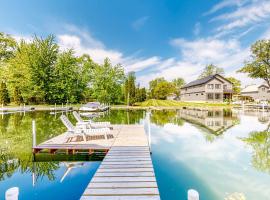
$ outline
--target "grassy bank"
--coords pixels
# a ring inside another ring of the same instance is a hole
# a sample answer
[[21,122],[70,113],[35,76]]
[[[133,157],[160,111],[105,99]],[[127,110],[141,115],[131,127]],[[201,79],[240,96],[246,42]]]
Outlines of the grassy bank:
[[226,103],[213,103],[195,102],[185,102],[170,100],[159,100],[151,99],[146,101],[145,101],[141,103],[136,103],[136,106],[145,107],[229,107],[232,106]]
[[[159,108],[166,109],[173,109],[183,107],[229,107],[233,106],[226,103],[206,103],[200,102],[202,103],[196,102],[185,102],[170,100],[158,100],[152,99],[140,103],[136,103],[134,106],[118,105],[111,105],[111,108],[114,109],[146,109],[150,107],[153,109],[161,109]],[[33,107],[37,110],[50,110],[50,108],[54,108],[54,105],[42,104],[38,105],[26,105],[26,107]],[[67,106],[72,107],[76,110],[80,108],[82,104],[70,104]],[[12,105],[4,106],[6,108],[19,108],[20,106],[10,104]],[[61,107],[63,105],[57,105],[57,107]],[[66,106],[65,104],[64,107]]]

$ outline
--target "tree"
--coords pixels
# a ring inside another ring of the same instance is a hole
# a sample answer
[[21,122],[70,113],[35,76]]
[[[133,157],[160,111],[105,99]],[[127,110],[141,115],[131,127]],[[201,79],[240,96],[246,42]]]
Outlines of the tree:
[[29,61],[28,64],[31,70],[31,74],[32,76],[31,78],[35,87],[36,96],[38,96],[42,101],[46,102],[50,100],[50,84],[48,84],[52,81],[54,66],[55,62],[56,64],[59,48],[55,41],[55,37],[53,35],[49,35],[48,37],[44,39],[36,37],[34,37],[33,41],[30,45],[30,47],[28,53],[28,57]]
[[6,84],[5,82],[2,82],[0,86],[0,104],[7,105],[5,104],[9,103],[9,96]]
[[233,77],[228,77],[227,79],[232,82],[233,86],[233,92],[236,94],[240,94],[241,90],[241,81]]
[[146,100],[146,90],[143,86],[143,88],[140,88],[139,84],[136,88],[136,98],[135,96],[136,102],[142,102]]
[[13,57],[14,52],[16,48],[16,43],[15,39],[10,36],[10,35],[0,32],[0,63],[4,61],[6,61],[12,57]]
[[[11,97],[13,100],[18,98],[13,96],[15,95],[19,92],[22,98],[27,101],[29,99],[35,96],[36,91],[34,82],[32,80],[31,70],[29,62],[30,52],[30,44],[29,44],[22,40],[18,45],[16,51],[14,52],[14,56],[7,61],[7,66],[5,69],[4,73],[4,78],[7,82],[9,92],[10,90]],[[16,100],[16,104],[21,102]]]
[[136,79],[135,74],[134,72],[132,72],[128,73],[128,74],[124,84],[125,100],[128,106],[129,105],[133,105],[136,101],[136,90],[135,83]]
[[177,97],[180,97],[180,93],[181,89],[185,84],[185,82],[183,78],[177,78],[173,80],[172,83],[173,84],[175,88],[175,92],[174,92]]
[[93,96],[99,101],[105,103],[116,103],[120,102],[121,92],[121,85],[123,84],[124,78],[124,72],[123,67],[119,64],[113,66],[108,58],[107,57],[102,65],[96,65],[98,66],[93,69],[92,75],[93,79],[92,77],[90,84],[93,91]]
[[173,84],[167,81],[163,78],[157,78],[149,82],[150,86],[149,88],[150,92],[150,98],[159,99],[165,100],[166,99],[168,95],[172,94],[175,90],[175,88]]
[[251,53],[252,53],[250,61],[246,61],[244,67],[243,67],[237,72],[247,73],[249,77],[254,78],[259,78],[264,80],[269,86],[270,88],[270,40],[260,40],[256,42],[251,46]]
[[222,68],[220,68],[212,64],[210,64],[206,66],[203,71],[199,77],[200,78],[204,78],[211,75],[218,74],[222,74],[220,75],[224,74],[224,69]]
[[49,86],[48,91],[47,97],[47,101],[51,103],[57,103],[67,102],[75,103],[79,101],[78,96],[79,84],[80,76],[79,76],[77,64],[78,64],[77,59],[74,55],[74,54],[73,50],[67,50],[67,51],[60,53],[54,66],[52,73],[51,82],[48,83]]
[[14,56],[14,52],[16,48],[16,44],[17,46],[15,39],[14,39],[9,35],[5,34],[1,32],[0,33],[0,80],[5,80],[5,76],[4,75],[5,73],[6,63],[10,58]]
[[23,103],[23,97],[22,97],[20,89],[16,86],[15,86],[14,90],[13,99],[14,103],[18,105],[21,105],[19,104]]

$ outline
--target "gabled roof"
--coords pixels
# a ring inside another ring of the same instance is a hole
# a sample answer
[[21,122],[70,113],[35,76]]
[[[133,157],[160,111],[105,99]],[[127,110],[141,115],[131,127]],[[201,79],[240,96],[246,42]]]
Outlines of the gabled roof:
[[255,84],[253,85],[246,86],[244,89],[242,89],[241,93],[254,92],[258,92],[258,87],[260,86]]
[[183,88],[192,87],[190,86],[200,85],[204,84],[217,77],[217,76],[222,78],[231,83],[232,82],[228,80],[222,76],[218,74],[213,74],[215,75],[211,75],[201,79],[198,79],[189,83],[182,87]]

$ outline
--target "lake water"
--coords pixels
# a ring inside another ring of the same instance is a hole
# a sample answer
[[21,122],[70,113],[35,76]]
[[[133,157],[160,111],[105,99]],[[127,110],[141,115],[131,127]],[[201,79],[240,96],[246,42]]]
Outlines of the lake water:
[[[151,124],[150,128],[151,136],[152,158],[162,200],[186,200],[187,190],[191,188],[196,189],[200,194],[200,200],[220,200],[227,199],[270,200],[270,135],[269,131],[270,123],[270,114],[265,112],[226,110],[186,109],[182,110],[174,110],[152,111],[150,116]],[[71,156],[61,155],[55,156],[43,155],[34,163],[31,151],[32,144],[31,123],[35,118],[37,127],[37,144],[66,131],[59,119],[60,114],[52,115],[48,112],[32,112],[30,113],[21,113],[0,115],[0,149],[1,153],[0,168],[0,199],[4,199],[5,192],[8,188],[16,186],[20,189],[19,199],[23,200],[36,199],[79,199],[85,188],[98,167],[102,158],[84,155],[78,156]],[[113,110],[95,119],[99,121],[110,121],[114,124],[144,124],[147,133],[147,124],[146,111],[139,110],[135,111]],[[69,112],[69,117],[74,120]]]

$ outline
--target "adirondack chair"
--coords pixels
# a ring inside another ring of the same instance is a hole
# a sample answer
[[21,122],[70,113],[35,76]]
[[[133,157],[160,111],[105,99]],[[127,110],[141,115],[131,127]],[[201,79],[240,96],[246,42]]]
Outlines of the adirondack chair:
[[78,112],[74,111],[73,110],[73,115],[78,122],[78,123],[83,124],[89,125],[90,127],[95,129],[98,128],[108,128],[112,129],[112,127],[110,123],[111,122],[94,122],[91,120],[83,120],[79,114]]
[[96,135],[104,135],[105,139],[108,139],[107,133],[111,131],[110,130],[109,128],[98,128],[94,129],[90,128],[81,128],[81,126],[79,127],[73,125],[70,121],[65,115],[61,115],[60,119],[66,127],[68,131],[67,132],[69,133],[68,136],[83,136],[84,141],[86,141],[86,135],[91,135],[89,136]]

